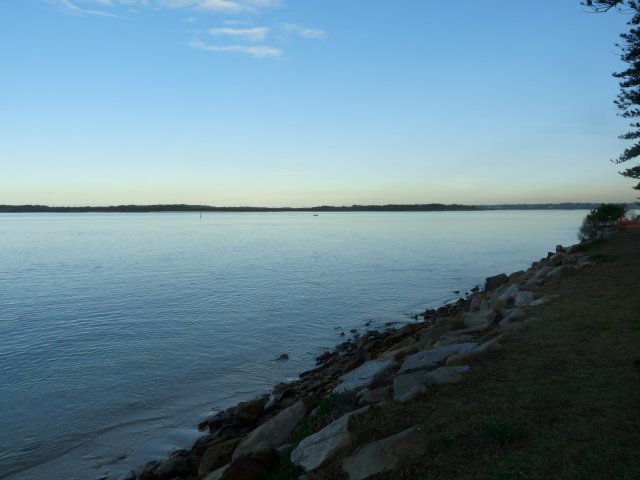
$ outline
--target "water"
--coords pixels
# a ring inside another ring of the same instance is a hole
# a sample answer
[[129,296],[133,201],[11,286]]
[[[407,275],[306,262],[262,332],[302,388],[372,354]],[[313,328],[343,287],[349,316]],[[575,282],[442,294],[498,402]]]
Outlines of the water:
[[[55,478],[92,480],[109,471],[114,477],[177,447],[187,447],[198,435],[194,426],[210,412],[248,398],[313,366],[314,356],[344,340],[338,334],[372,321],[372,327],[384,328],[385,323],[410,321],[408,316],[455,298],[454,290],[468,290],[489,275],[523,269],[558,244],[576,244],[576,233],[585,211],[504,211],[496,212],[326,213],[203,213],[127,214],[0,214],[0,478],[35,480]],[[290,361],[275,360],[282,352],[290,355]]]

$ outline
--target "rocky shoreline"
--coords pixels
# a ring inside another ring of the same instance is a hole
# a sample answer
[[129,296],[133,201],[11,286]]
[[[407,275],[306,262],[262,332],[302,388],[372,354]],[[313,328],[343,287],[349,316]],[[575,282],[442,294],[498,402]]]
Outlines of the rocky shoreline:
[[555,296],[544,288],[546,280],[566,275],[594,264],[584,250],[585,243],[565,248],[560,246],[525,271],[487,277],[483,291],[476,291],[455,303],[424,312],[423,319],[396,329],[384,331],[368,331],[317,357],[315,368],[302,373],[296,381],[276,385],[271,392],[250,401],[242,402],[201,422],[198,428],[204,433],[190,449],[176,451],[162,461],[151,461],[138,471],[119,476],[116,480],[207,480],[232,479],[243,480],[267,478],[271,472],[286,470],[287,475],[273,478],[313,478],[316,471],[326,465],[338,461],[343,475],[351,480],[364,479],[379,473],[396,469],[406,460],[427,453],[420,425],[372,442],[358,433],[358,425],[375,415],[375,409],[385,402],[405,403],[417,399],[435,385],[457,383],[471,367],[465,363],[501,348],[500,341],[506,334],[535,319],[535,306],[554,300]]

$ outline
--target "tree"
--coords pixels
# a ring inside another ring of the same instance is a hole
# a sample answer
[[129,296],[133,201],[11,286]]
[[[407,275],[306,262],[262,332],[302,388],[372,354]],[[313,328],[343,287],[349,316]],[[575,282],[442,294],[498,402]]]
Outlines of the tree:
[[[635,140],[635,144],[625,149],[621,155],[611,161],[620,164],[640,157],[640,1],[632,0],[586,0],[582,3],[596,12],[604,12],[615,7],[628,11],[632,14],[631,18],[627,23],[630,27],[629,31],[620,35],[624,42],[616,45],[621,49],[621,59],[629,65],[627,69],[612,75],[620,80],[620,92],[614,102],[619,110],[618,116],[629,119],[631,130],[618,137],[624,140]],[[640,179],[640,165],[618,172],[624,176],[635,179]],[[640,181],[633,189],[640,190]]]
[[612,232],[615,227],[619,225],[620,221],[624,216],[626,212],[626,206],[617,204],[602,204],[594,209],[586,216],[580,229],[578,236],[580,240],[590,240],[606,236],[608,232]]

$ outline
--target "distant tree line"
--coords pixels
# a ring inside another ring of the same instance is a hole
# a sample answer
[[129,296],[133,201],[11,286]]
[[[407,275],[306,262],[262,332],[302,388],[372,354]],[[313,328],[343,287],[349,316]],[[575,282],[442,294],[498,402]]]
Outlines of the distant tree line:
[[55,207],[43,205],[0,205],[0,213],[34,213],[43,212],[66,213],[111,212],[130,213],[165,212],[347,212],[351,211],[366,212],[386,211],[399,212],[424,211],[467,211],[490,210],[536,210],[553,209],[557,210],[590,209],[596,208],[600,203],[561,203],[527,204],[475,205],[449,204],[431,203],[429,204],[394,204],[382,205],[318,206],[306,208],[286,207],[252,207],[248,206],[228,207],[222,207],[203,205],[171,204],[145,205],[91,206],[73,207]]

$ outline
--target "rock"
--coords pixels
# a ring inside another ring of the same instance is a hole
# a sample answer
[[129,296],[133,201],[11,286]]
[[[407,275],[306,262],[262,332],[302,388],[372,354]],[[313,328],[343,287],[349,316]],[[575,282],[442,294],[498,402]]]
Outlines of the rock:
[[473,298],[472,298],[470,303],[469,310],[470,312],[474,312],[480,310],[484,296],[485,295],[479,294],[474,294]]
[[556,250],[555,248],[556,253],[564,253],[565,251],[565,250],[562,245],[558,244],[557,246],[556,244]]
[[259,452],[269,452],[274,450],[286,442],[300,425],[306,416],[307,409],[303,400],[298,402],[282,411],[247,435],[238,446],[232,456],[233,460]]
[[272,469],[278,465],[278,458],[274,451],[261,451],[259,452],[254,452],[249,455],[243,456],[234,460],[229,466],[225,468],[219,480],[263,480]]
[[398,375],[394,379],[393,387],[394,393],[393,400],[397,402],[404,403],[414,399],[427,391],[427,386],[423,383],[424,371],[418,371],[411,373]]
[[320,467],[329,460],[350,447],[354,440],[354,436],[352,432],[352,419],[362,414],[367,411],[370,407],[365,407],[344,415],[316,433],[305,438],[291,454],[291,462],[303,468],[306,472],[314,470]]
[[465,328],[465,323],[455,317],[438,317],[430,329],[421,335],[419,341],[419,348],[422,350],[429,348],[433,342],[442,336],[454,330],[459,330]]
[[541,285],[545,281],[547,274],[551,271],[553,267],[548,266],[544,266],[539,268],[535,274],[526,282],[526,285]]
[[475,337],[462,331],[458,332],[452,332],[440,338],[430,347],[435,348],[450,345],[456,343],[474,342],[473,341]]
[[232,455],[239,443],[241,439],[235,439],[213,445],[206,450],[202,457],[198,470],[199,475],[204,475],[217,469],[224,465],[228,464],[232,459]]
[[472,349],[453,355],[447,359],[447,365],[454,363],[466,361],[478,355],[492,351],[497,350],[501,348],[499,341],[503,338],[503,334],[497,337],[481,344]]
[[469,312],[464,315],[463,320],[466,326],[473,329],[482,330],[488,328],[494,321],[496,316],[496,312],[492,309],[486,308],[488,309],[482,309],[476,312]]
[[378,403],[387,400],[391,397],[391,388],[388,386],[377,389],[371,391],[367,389],[365,389],[359,400],[359,405],[366,405]]
[[510,324],[510,323],[524,319],[525,315],[525,311],[520,308],[514,308],[508,309],[503,310],[503,318],[498,325],[505,326]]
[[264,407],[267,401],[267,397],[265,396],[249,401],[241,402],[228,410],[230,414],[244,422],[248,423],[252,423],[258,420],[264,409]]
[[503,273],[498,275],[485,278],[485,291],[493,290],[509,280],[506,274]]
[[562,275],[562,273],[572,269],[571,268],[571,267],[567,265],[561,265],[553,269],[547,274],[547,279]]
[[423,370],[435,366],[440,363],[445,361],[449,356],[470,350],[476,347],[477,343],[459,343],[440,347],[430,350],[422,351],[410,356],[405,360],[400,369],[400,373],[415,370]]
[[513,273],[509,275],[508,280],[511,284],[512,283],[519,281],[525,274],[526,273],[522,270],[514,272]]
[[416,426],[397,434],[368,444],[352,456],[345,459],[342,465],[350,480],[362,480],[375,474],[395,469],[408,459],[421,456],[427,454],[427,446],[421,426]]
[[501,294],[499,296],[499,300],[505,302],[507,302],[515,297],[519,290],[517,284],[512,284]]
[[226,465],[210,473],[201,479],[204,480],[220,480],[222,476],[225,471],[229,466],[230,465]]
[[408,354],[418,349],[418,342],[412,337],[407,337],[406,339],[394,345],[383,352],[378,356],[378,360],[400,360]]
[[135,471],[131,471],[131,472],[122,474],[117,477],[116,476],[116,480],[136,480],[137,478]]
[[174,455],[165,460],[155,469],[154,474],[157,477],[170,479],[176,477],[182,477],[187,476],[190,472],[189,458],[179,455]]
[[372,360],[365,363],[355,369],[340,377],[340,383],[333,391],[338,393],[343,392],[357,390],[364,388],[371,384],[376,377],[383,374],[396,369],[399,363],[392,359],[387,360]]
[[519,291],[514,298],[514,305],[517,307],[522,307],[530,305],[533,302],[534,296],[533,292],[527,291]]
[[530,306],[536,306],[544,304],[555,299],[559,297],[559,295],[548,295],[532,302]]
[[565,254],[561,252],[558,252],[551,256],[548,260],[551,265],[556,266],[561,265],[565,256]]
[[154,471],[161,463],[157,460],[151,460],[145,464],[142,471],[139,476],[140,480],[153,480],[155,477]]
[[426,385],[430,385],[451,384],[458,383],[462,378],[462,374],[467,372],[469,370],[469,366],[463,365],[465,366],[457,366],[441,367],[424,375],[423,382]]
[[289,355],[285,353],[283,354],[281,354],[278,358],[278,360],[287,360],[289,359]]

